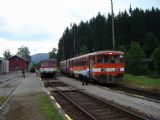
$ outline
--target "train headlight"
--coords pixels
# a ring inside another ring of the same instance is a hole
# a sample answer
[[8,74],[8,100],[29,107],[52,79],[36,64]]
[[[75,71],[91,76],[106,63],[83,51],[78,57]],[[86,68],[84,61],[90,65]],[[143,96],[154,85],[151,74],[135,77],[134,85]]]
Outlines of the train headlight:
[[120,68],[115,68],[115,71],[118,72],[120,71]]

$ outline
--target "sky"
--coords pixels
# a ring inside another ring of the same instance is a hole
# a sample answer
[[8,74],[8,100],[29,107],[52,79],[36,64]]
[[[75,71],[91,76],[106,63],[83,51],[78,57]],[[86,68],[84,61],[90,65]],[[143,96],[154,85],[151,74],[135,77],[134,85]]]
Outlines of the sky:
[[[111,10],[111,0],[0,0],[0,57],[3,57],[4,50],[10,50],[11,54],[15,55],[19,47],[25,46],[29,48],[31,55],[38,53],[47,53],[52,50],[53,47],[58,48],[58,44],[59,40],[63,33],[66,27],[69,27],[72,22],[78,24],[82,21],[86,21],[96,16],[99,12],[106,16]],[[153,7],[160,8],[160,0],[113,0],[113,6],[115,15],[120,11],[128,10],[130,5],[134,8],[137,7],[143,9],[150,9]]]

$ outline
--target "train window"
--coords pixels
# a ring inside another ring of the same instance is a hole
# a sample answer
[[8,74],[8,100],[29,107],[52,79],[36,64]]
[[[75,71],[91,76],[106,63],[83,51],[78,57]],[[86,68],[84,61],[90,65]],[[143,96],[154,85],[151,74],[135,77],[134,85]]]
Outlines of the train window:
[[116,55],[114,56],[110,56],[110,62],[113,63],[123,63],[124,62],[124,58],[123,55]]
[[124,62],[124,58],[123,55],[109,55],[111,56],[105,55],[98,55],[97,58],[97,62],[100,63],[123,63]]
[[109,56],[105,55],[98,55],[97,58],[97,62],[100,63],[108,63],[109,60]]
[[76,61],[76,65],[74,66],[78,66],[78,61]]
[[95,58],[95,56],[91,56],[89,59],[89,63],[87,64],[92,64],[92,65],[96,63]]
[[87,66],[88,64],[88,60],[87,58],[85,63],[86,63]]
[[110,61],[111,63],[115,63],[116,61],[116,56],[110,56]]
[[77,66],[79,66],[79,61],[77,59]]
[[82,65],[82,61],[80,59],[79,63],[80,67]]
[[81,60],[78,61],[78,66],[81,66]]
[[84,61],[82,61],[82,66],[84,66]]

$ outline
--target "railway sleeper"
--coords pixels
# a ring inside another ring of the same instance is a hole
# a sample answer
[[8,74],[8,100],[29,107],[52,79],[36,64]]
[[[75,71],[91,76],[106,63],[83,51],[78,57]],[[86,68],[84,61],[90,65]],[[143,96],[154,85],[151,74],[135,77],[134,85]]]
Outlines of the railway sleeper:
[[[74,101],[77,101],[75,102],[80,103],[90,102],[92,101],[87,98],[82,97],[74,95],[71,96],[71,95],[64,94],[66,95]],[[82,98],[82,99],[81,100],[81,98]]]
[[[84,107],[80,106],[87,111],[92,112],[94,112],[96,108],[97,109],[102,110],[103,109],[104,110],[106,108],[102,107],[92,107],[88,106],[90,107],[86,106],[82,106]],[[96,112],[95,111],[95,113],[96,113]]]
[[96,103],[93,102],[83,102],[79,104],[83,105],[92,105]]
[[[95,108],[93,107],[100,108],[98,107],[108,108],[106,106],[102,104],[98,104],[93,102],[90,102],[94,104],[89,104],[88,107],[92,107]],[[89,101],[88,103],[90,103]],[[80,102],[79,104],[81,104]],[[84,101],[84,103],[85,103],[85,102]],[[87,104],[86,105],[87,107]]]
[[99,105],[96,106],[92,105],[94,106],[90,105],[92,106],[86,106],[89,107],[91,109],[105,109],[107,107],[103,106],[97,106]]
[[[98,113],[102,112],[106,112],[106,108],[102,109],[95,109],[94,112]],[[109,111],[108,110],[108,112],[109,112]],[[107,114],[108,114],[108,113],[107,112]]]
[[114,115],[116,114],[112,115],[102,115],[98,114],[100,115],[96,116],[97,120],[103,120],[101,119],[108,120],[116,120],[114,119],[118,120],[120,119],[124,120],[124,118],[127,118],[121,115]]

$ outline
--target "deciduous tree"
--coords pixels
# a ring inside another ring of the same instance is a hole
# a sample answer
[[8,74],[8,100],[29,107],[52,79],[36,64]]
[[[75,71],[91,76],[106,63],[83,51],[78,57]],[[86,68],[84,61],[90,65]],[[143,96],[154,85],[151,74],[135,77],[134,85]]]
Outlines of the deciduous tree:
[[18,56],[29,61],[31,61],[30,51],[29,51],[28,47],[24,46],[20,46],[22,47],[18,48],[17,55]]
[[57,59],[57,49],[55,48],[53,48],[52,51],[49,52],[48,55],[49,53],[49,58],[52,59]]
[[12,57],[10,50],[5,50],[3,54],[3,55],[6,60],[10,58],[11,57]]

